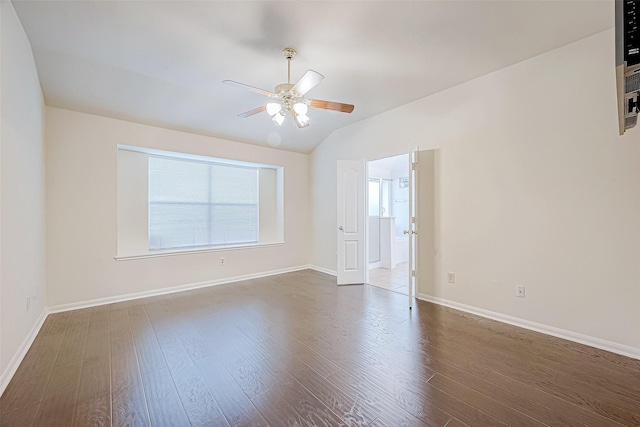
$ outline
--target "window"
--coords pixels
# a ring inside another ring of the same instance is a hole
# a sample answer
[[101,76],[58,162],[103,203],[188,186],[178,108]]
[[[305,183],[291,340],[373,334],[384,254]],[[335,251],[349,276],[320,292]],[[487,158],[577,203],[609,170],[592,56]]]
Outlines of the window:
[[121,145],[118,149],[118,232],[117,259],[232,248],[284,243],[283,189],[284,171],[282,167]]
[[258,175],[259,167],[246,167],[169,158],[149,156],[149,249],[154,250],[184,247],[212,246],[253,243],[258,243]]

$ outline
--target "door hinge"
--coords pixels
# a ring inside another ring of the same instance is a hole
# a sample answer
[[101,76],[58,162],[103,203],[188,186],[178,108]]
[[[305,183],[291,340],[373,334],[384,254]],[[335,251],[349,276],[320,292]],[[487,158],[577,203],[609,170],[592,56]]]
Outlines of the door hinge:
[[411,273],[412,277],[415,277],[416,275],[416,271],[414,270],[413,269]]
[[414,225],[416,222],[416,218],[414,217],[412,217],[411,221]]
[[417,162],[412,162],[411,165],[411,170],[416,170],[416,168]]

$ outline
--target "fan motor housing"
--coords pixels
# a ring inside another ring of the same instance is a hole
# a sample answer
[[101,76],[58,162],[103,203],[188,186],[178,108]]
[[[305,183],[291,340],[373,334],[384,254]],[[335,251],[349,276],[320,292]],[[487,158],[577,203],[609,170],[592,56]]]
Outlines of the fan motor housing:
[[277,94],[279,94],[283,92],[287,92],[291,90],[293,88],[294,84],[284,83],[282,84],[280,84],[275,87],[274,92]]

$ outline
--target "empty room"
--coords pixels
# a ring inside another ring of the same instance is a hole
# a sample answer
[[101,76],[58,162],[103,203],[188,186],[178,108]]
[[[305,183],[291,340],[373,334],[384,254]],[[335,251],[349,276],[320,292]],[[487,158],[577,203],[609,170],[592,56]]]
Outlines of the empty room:
[[553,1],[96,1],[2,0],[0,4],[0,426],[364,426],[640,426],[640,69],[639,1]]

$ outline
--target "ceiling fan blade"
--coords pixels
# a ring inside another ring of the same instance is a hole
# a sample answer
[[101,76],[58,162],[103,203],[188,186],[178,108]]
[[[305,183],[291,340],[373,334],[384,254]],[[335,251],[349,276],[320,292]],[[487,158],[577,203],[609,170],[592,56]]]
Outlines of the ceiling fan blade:
[[313,100],[308,100],[309,107],[324,109],[337,111],[341,112],[350,113],[354,110],[354,105],[335,102],[320,100],[315,100],[311,99]]
[[295,94],[299,96],[303,96],[307,92],[314,87],[324,79],[324,76],[317,72],[312,70],[308,70],[296,83],[291,90]]
[[266,110],[266,106],[261,106],[256,108],[240,114],[238,114],[238,117],[242,118],[246,118],[253,115],[257,114]]
[[235,87],[249,90],[260,94],[271,98],[277,98],[277,94],[258,88],[230,80],[225,80],[221,83],[231,86]]
[[292,110],[290,110],[291,115],[294,121],[299,128],[304,128],[309,126],[309,122],[308,121],[304,124],[303,124],[299,121],[297,116],[295,112]]

